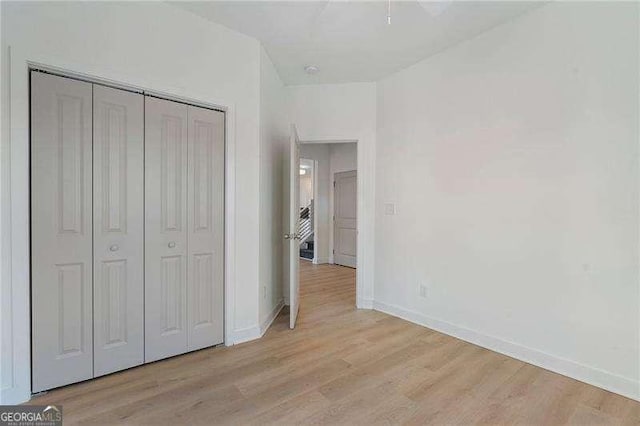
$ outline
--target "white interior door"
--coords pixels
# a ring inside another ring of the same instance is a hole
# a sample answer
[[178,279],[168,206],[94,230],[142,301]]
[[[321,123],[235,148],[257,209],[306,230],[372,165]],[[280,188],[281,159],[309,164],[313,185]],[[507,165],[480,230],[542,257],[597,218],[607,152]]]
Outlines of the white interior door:
[[32,317],[32,390],[36,392],[88,379],[93,377],[92,286],[92,84],[32,71],[31,79],[31,207]]
[[335,173],[334,206],[334,263],[345,266],[355,268],[357,263],[357,171],[349,171],[345,172]]
[[94,84],[93,93],[94,130],[93,135],[93,221],[94,257],[93,261],[94,315],[94,375],[98,376],[142,364],[144,360],[144,227],[144,144],[144,99],[143,95]]
[[295,326],[299,307],[299,263],[300,243],[298,234],[300,221],[300,206],[299,202],[300,194],[300,165],[299,142],[295,125],[291,125],[290,148],[290,179],[289,232],[285,236],[289,241],[289,277],[290,281],[289,285],[290,315],[290,327],[292,330]]
[[188,351],[223,343],[223,337],[224,223],[224,113],[188,105],[188,217],[187,221],[188,231],[187,289],[188,335]]
[[151,97],[145,97],[145,361],[149,362],[186,352],[187,348],[187,188],[188,170],[187,141],[187,105]]

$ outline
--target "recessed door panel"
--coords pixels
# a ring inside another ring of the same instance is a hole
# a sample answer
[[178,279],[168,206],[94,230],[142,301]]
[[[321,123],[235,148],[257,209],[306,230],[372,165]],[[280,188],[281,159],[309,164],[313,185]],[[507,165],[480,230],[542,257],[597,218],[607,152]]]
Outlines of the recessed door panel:
[[32,344],[33,352],[32,390],[36,392],[87,379],[93,377],[92,324],[92,138],[92,84],[32,71],[31,78],[31,225]]
[[121,260],[107,261],[103,262],[100,269],[101,275],[97,284],[97,288],[94,294],[100,294],[101,298],[96,298],[96,311],[100,310],[102,315],[102,321],[96,323],[96,335],[101,334],[100,342],[96,342],[96,351],[113,349],[130,343],[129,330],[127,322],[127,303],[130,298],[127,293],[127,260],[123,259]]
[[180,255],[174,256],[166,256],[161,259],[161,328],[161,336],[167,336],[173,334],[177,334],[184,333],[184,317],[183,313],[185,309],[183,297],[185,287],[183,262],[184,256]]
[[187,169],[188,165],[187,146],[188,141],[187,106],[183,104],[145,96],[145,323],[145,361],[148,362],[187,352]]
[[94,84],[93,94],[94,128],[93,136],[94,184],[93,194],[94,236],[94,374],[98,376],[138,365],[144,361],[144,266],[144,196],[144,128],[144,97],[138,94]]
[[62,264],[56,265],[57,273],[58,307],[57,305],[58,317],[58,348],[56,356],[57,359],[79,356],[81,356],[86,347],[84,340],[86,324],[84,320],[83,304],[84,294],[86,290],[86,283],[84,279],[84,268],[82,263],[74,263],[72,264]]
[[188,349],[192,350],[223,343],[223,317],[224,201],[224,113],[196,107],[188,106],[188,135],[189,144],[188,185],[188,269],[187,273],[188,289]]
[[189,143],[182,135],[186,122],[180,117],[165,115],[161,119],[160,142],[160,180],[161,186],[160,191],[162,231],[182,231],[183,226],[184,202],[186,201],[184,171],[183,163],[185,160],[182,149]]
[[209,326],[214,323],[214,304],[210,302],[214,300],[213,289],[213,277],[214,267],[212,254],[197,254],[193,256],[191,293],[193,303],[191,307],[192,332],[200,328]]

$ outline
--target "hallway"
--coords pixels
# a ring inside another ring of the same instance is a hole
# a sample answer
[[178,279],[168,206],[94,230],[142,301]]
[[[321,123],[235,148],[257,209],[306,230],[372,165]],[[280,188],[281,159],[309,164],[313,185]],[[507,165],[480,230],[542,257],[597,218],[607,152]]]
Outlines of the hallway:
[[301,260],[301,290],[302,300],[297,329],[288,330],[288,314],[282,313],[263,339],[227,348],[206,349],[53,391],[31,400],[31,404],[63,404],[65,424],[85,423],[102,424],[285,424],[308,423],[331,424],[425,424],[636,424],[640,418],[640,404],[625,398],[376,311],[355,309],[355,270],[331,265],[316,265]]

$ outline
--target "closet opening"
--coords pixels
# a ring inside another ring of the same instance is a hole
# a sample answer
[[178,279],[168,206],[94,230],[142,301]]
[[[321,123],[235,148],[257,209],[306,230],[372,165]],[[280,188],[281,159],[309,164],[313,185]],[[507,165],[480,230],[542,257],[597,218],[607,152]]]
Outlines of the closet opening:
[[220,108],[108,81],[36,68],[29,68],[29,196],[31,347],[32,393],[39,392],[89,379],[169,357],[225,343],[226,254],[228,250],[226,221],[229,211],[226,201],[227,175],[226,112]]

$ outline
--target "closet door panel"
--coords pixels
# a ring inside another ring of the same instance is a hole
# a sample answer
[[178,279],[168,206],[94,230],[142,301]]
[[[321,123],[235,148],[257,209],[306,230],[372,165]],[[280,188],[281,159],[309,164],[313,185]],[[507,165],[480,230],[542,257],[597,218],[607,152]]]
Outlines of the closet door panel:
[[32,391],[36,392],[84,380],[93,377],[92,324],[92,157],[92,84],[32,71],[31,78],[31,212],[32,356]]
[[223,343],[223,305],[224,215],[224,113],[196,107],[188,106],[189,133],[188,202],[188,262],[187,266],[188,324],[188,349],[192,350]]
[[93,204],[94,230],[94,375],[99,376],[141,364],[144,360],[144,182],[144,97],[140,94],[94,85],[94,128],[93,141],[94,177]]
[[145,108],[145,361],[148,362],[187,352],[187,163],[187,105],[149,97],[145,97]]

